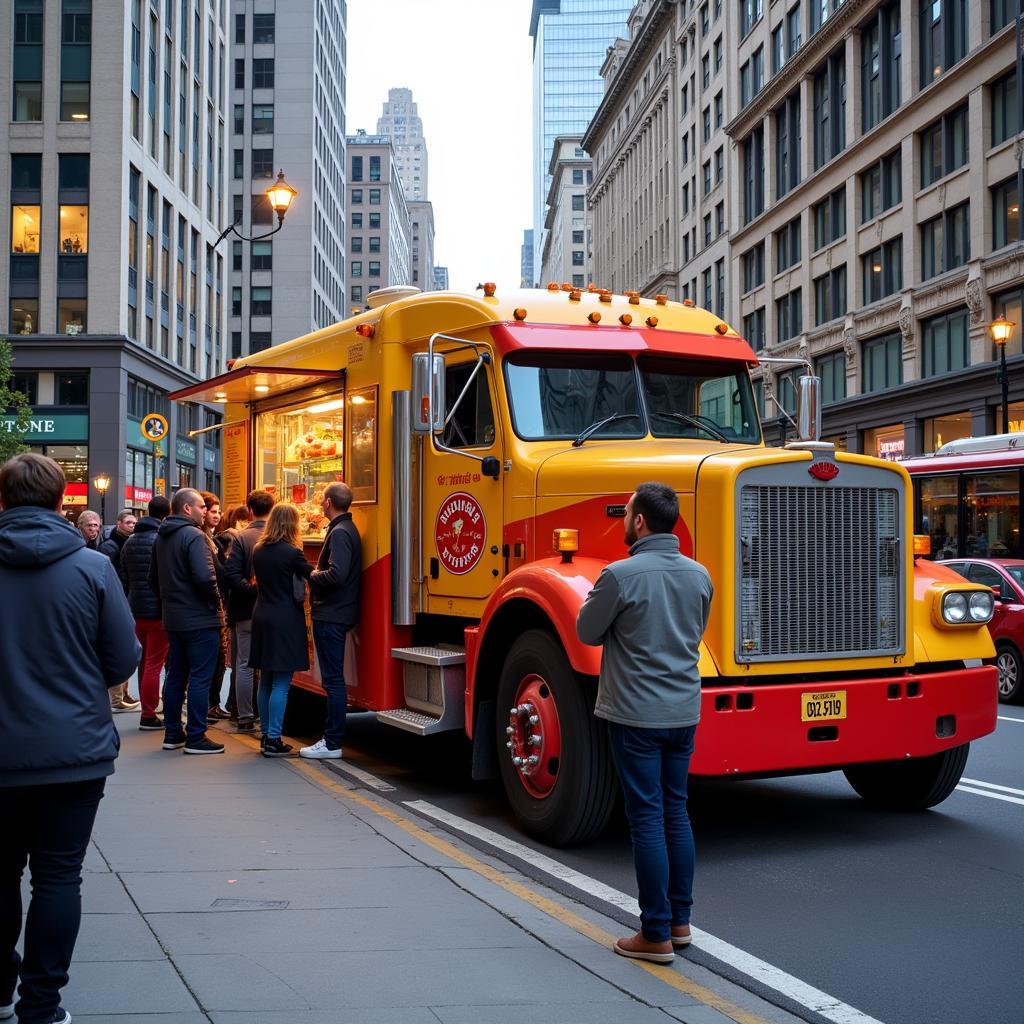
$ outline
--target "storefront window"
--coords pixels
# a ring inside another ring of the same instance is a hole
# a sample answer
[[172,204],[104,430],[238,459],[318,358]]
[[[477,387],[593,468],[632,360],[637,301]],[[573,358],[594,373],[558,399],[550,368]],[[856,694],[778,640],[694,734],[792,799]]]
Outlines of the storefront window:
[[15,298],[11,300],[10,327],[10,333],[26,335],[38,332],[38,299]]
[[36,205],[15,205],[12,209],[12,238],[11,249],[12,253],[31,254],[38,254],[40,250],[40,207]]
[[352,393],[349,397],[348,424],[349,476],[348,481],[352,489],[354,502],[373,502],[377,501],[376,480],[376,426],[377,390],[375,387]]
[[965,476],[965,541],[964,556],[969,557],[1020,557],[1020,535],[1019,531],[1020,505],[1019,475],[1017,471]]
[[1008,407],[1009,419],[1009,430],[1011,433],[1024,431],[1024,402],[1018,402],[1014,403],[1010,403]]
[[903,458],[905,445],[903,424],[895,424],[887,426],[864,431],[864,443],[863,450],[865,454],[889,461],[898,461]]
[[329,524],[321,509],[324,488],[331,482],[344,480],[344,416],[345,398],[339,393],[332,396],[317,396],[284,408],[257,414],[256,486],[269,491],[279,500],[290,501],[298,507],[303,536],[321,537]]
[[922,422],[923,434],[924,452],[930,453],[935,451],[944,444],[948,442],[972,436],[972,418],[969,411],[965,411],[927,419]]
[[940,559],[957,558],[958,518],[959,505],[958,494],[959,475],[926,478],[917,478],[914,482],[920,496],[921,521],[920,530],[931,537],[931,557]]
[[80,513],[85,510],[88,502],[88,450],[86,445],[81,445],[47,445],[41,449],[44,454],[53,459],[62,467],[66,480],[66,485],[62,508],[63,514],[74,522]]
[[60,253],[64,255],[72,254],[76,255],[88,253],[88,206],[80,205],[61,205],[60,210]]

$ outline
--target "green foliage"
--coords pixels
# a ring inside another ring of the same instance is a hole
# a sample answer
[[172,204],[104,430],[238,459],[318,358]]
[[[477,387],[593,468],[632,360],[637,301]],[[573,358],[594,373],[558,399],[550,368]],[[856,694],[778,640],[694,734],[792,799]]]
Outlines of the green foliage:
[[28,450],[22,441],[29,428],[31,409],[24,394],[11,389],[13,353],[12,347],[6,338],[0,338],[0,414],[3,418],[0,422],[0,464],[16,454]]

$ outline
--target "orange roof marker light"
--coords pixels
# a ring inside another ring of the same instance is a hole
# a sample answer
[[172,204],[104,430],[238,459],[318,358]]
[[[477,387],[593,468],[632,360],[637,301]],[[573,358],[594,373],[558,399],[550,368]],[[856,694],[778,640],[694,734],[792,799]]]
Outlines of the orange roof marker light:
[[663,294],[657,294],[655,298],[657,305],[666,305],[669,300],[667,295]]
[[563,282],[560,287],[561,292],[562,290],[567,292],[572,290],[572,285],[567,282]]
[[375,332],[375,328],[373,324],[369,323],[363,323],[356,326],[356,334],[365,338],[372,338]]
[[611,303],[612,299],[612,293],[607,290],[602,290],[599,294],[599,302]]
[[588,283],[587,288],[588,293],[595,293],[599,290],[596,285],[592,283]]
[[520,307],[514,310],[513,313],[514,319],[518,322],[524,321],[527,317],[527,309]]
[[693,300],[688,298],[683,298],[683,305],[687,307],[694,307],[695,304]]
[[551,292],[556,292],[560,290],[560,285],[556,282],[549,282],[547,286],[547,290]]
[[636,291],[629,291],[624,293],[628,298],[630,304],[636,305],[640,303],[640,293]]
[[624,313],[619,316],[619,321],[623,326],[627,327],[631,325],[632,321],[632,316],[628,313]]
[[931,536],[926,534],[924,535],[914,535],[913,540],[913,552],[915,556],[927,556],[931,554]]
[[658,324],[658,318],[655,316],[649,316],[646,321],[646,326],[649,328],[656,328]]
[[582,296],[581,290],[577,288],[573,288],[569,293],[569,301],[580,301]]
[[601,313],[596,311],[589,313],[588,318],[589,322],[593,324],[598,324],[601,319]]
[[484,293],[485,297],[489,298],[494,296],[496,292],[496,284],[493,282],[486,282],[480,286]]
[[725,335],[729,330],[728,326],[724,323],[719,323],[715,325],[715,331],[720,335]]

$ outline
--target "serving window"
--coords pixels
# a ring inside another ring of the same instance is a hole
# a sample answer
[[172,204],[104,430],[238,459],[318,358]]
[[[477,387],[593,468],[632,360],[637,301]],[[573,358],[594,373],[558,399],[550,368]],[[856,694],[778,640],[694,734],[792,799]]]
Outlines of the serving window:
[[258,413],[256,419],[256,487],[269,491],[279,500],[289,501],[298,507],[302,537],[317,538],[325,534],[328,522],[321,509],[324,489],[330,483],[344,480],[345,396],[340,390],[332,394],[297,399],[294,403]]
[[347,444],[349,463],[349,474],[346,481],[352,489],[354,502],[372,503],[377,500],[377,390],[375,386],[351,392],[348,397]]

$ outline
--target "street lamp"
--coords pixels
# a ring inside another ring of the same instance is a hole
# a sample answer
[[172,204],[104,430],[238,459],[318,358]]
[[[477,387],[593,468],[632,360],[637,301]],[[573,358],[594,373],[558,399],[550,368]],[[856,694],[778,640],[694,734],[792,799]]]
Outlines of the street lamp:
[[105,526],[105,501],[106,493],[110,485],[110,479],[108,475],[102,473],[94,478],[93,483],[94,488],[100,493],[101,499],[101,521]]
[[1002,426],[1002,433],[1009,434],[1008,381],[1008,376],[1005,351],[1007,343],[1016,324],[1004,317],[1000,317],[989,325],[990,332],[1000,354],[1000,367],[996,377],[1001,386]]
[[277,233],[283,226],[284,219],[292,201],[299,193],[284,178],[283,170],[279,170],[276,181],[264,191],[272,210],[277,214],[277,227],[270,231],[261,235],[253,236],[244,236],[238,229],[237,223],[229,224],[220,235],[214,244],[214,248],[231,233],[235,234],[239,239],[250,242],[265,239]]

